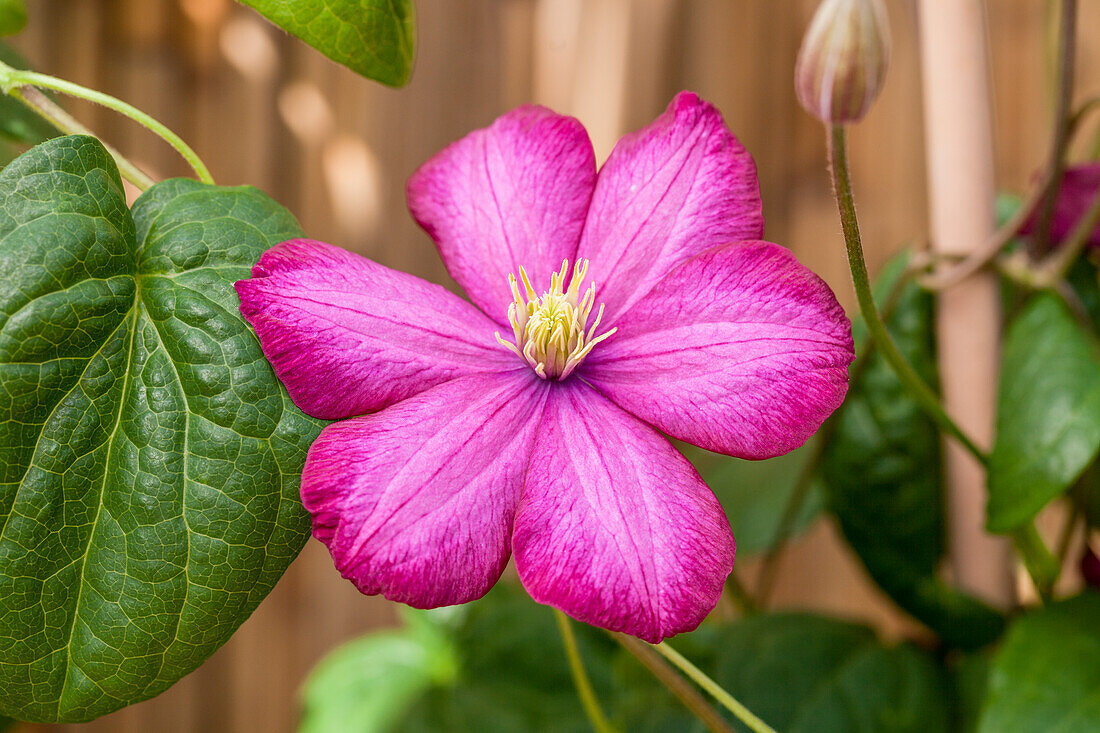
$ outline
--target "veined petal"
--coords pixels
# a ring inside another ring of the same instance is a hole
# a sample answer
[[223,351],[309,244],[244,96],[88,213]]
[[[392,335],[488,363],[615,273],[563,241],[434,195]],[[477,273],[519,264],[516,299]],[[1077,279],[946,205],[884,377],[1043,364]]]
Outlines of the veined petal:
[[374,414],[327,425],[309,451],[302,479],[302,501],[313,517],[314,535],[328,546],[338,570],[365,594],[376,594],[420,608],[463,603],[481,597],[496,582],[508,561],[511,527],[548,384],[526,370],[511,373],[465,377],[448,382]]
[[265,354],[295,403],[306,413],[323,419],[337,419],[378,410],[457,376],[482,372],[503,371],[515,367],[515,357],[498,345],[494,335],[499,328],[473,306],[443,288],[325,243],[293,239],[267,251],[253,269],[253,279],[236,283],[242,313],[255,329]]
[[735,546],[729,524],[717,500],[692,467],[662,436],[577,380],[556,384],[549,395],[527,474],[523,498],[515,519],[513,550],[520,579],[534,600],[557,608],[584,622],[632,634],[653,643],[696,627],[715,606],[734,561]]
[[618,332],[595,350],[580,370],[583,378],[625,409],[672,436],[711,450],[744,458],[761,459],[783,454],[801,445],[842,402],[848,386],[848,366],[854,356],[850,323],[827,285],[799,263],[788,250],[768,242],[748,242],[718,247],[679,266],[618,321]]
[[565,259],[573,260],[595,182],[596,170],[592,145],[582,125],[573,118],[559,115],[539,106],[517,108],[497,119],[490,127],[475,131],[443,150],[414,173],[407,185],[408,204],[414,217],[435,241],[449,272],[475,303],[500,324],[507,324],[507,310],[512,298],[507,277],[523,266],[536,287],[543,288]]
[[600,171],[577,256],[589,258],[593,276],[601,286],[596,299],[606,305],[605,323],[614,326],[619,316],[681,262],[717,245],[735,241],[760,239],[764,224],[754,161],[728,129],[716,108],[685,91],[673,99],[665,113],[646,128],[622,138]]

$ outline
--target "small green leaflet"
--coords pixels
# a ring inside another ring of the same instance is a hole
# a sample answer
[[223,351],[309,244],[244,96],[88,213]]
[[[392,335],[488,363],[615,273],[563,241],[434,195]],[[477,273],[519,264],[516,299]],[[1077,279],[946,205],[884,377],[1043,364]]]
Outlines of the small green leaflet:
[[272,588],[306,540],[309,522],[298,497],[299,477],[307,448],[321,426],[293,407],[240,314],[232,282],[245,277],[264,249],[301,233],[291,214],[256,189],[214,187],[187,180],[171,180],[152,187],[128,211],[116,165],[101,144],[88,136],[51,139],[20,157],[0,174],[0,713],[30,721],[84,721],[157,694],[191,671],[222,645]]
[[392,728],[416,698],[431,686],[453,684],[457,674],[457,653],[445,630],[434,618],[440,613],[402,609],[405,628],[376,632],[342,645],[325,657],[311,673],[303,688],[303,714],[298,733],[381,733]]
[[987,525],[991,532],[1010,532],[1029,521],[1049,502],[1068,488],[1092,462],[1100,448],[1100,366],[1095,339],[1077,323],[1072,315],[1054,294],[1038,295],[1010,325],[1004,349],[998,402],[997,433],[990,461]]
[[994,657],[988,683],[988,690],[978,729],[980,733],[1039,733],[1049,731],[1064,733],[1093,733],[1100,718],[1100,594],[1088,591],[1083,595],[1036,610],[1019,620],[1010,628],[1003,645]]
[[415,7],[412,0],[240,0],[244,4],[252,7],[272,22],[337,62],[368,78],[396,87],[403,86],[409,79],[416,52]]

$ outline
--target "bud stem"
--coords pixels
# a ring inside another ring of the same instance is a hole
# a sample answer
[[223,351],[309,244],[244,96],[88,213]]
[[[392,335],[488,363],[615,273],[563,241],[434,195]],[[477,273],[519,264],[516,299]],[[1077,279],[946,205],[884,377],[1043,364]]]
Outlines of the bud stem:
[[839,210],[854,287],[862,316],[876,347],[895,372],[902,383],[929,417],[934,420],[943,432],[953,437],[983,465],[988,465],[988,458],[945,412],[937,395],[924,382],[900,352],[890,336],[874,302],[859,231],[846,154],[846,131],[844,125],[831,125],[828,140],[828,153],[834,188]]
[[[180,137],[154,118],[129,104],[109,95],[60,79],[30,71],[20,70],[0,62],[0,88],[5,93],[23,102],[64,132],[88,132],[85,128],[38,92],[36,88],[48,89],[99,104],[132,119],[167,142],[185,159],[195,172],[199,180],[210,184],[214,182],[209,170],[194,151]],[[117,160],[124,161],[127,168],[127,179],[140,188],[148,188],[153,181],[115,151],[111,151]],[[120,170],[125,166],[120,161]],[[49,104],[42,104],[45,99]]]

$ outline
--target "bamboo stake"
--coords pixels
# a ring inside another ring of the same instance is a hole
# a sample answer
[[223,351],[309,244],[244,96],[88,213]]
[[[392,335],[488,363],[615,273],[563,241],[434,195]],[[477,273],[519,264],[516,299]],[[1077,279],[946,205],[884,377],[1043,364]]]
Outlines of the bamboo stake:
[[[965,256],[985,242],[995,231],[992,128],[986,34],[982,0],[919,0],[929,196],[933,247],[941,254]],[[1000,319],[998,286],[994,274],[979,271],[940,295],[937,327],[939,363],[945,407],[964,431],[986,449],[992,444],[998,376]],[[1007,542],[984,533],[985,499],[985,473],[979,463],[960,446],[950,441],[945,448],[948,498],[948,542],[953,573],[958,586],[999,607],[1007,607],[1014,601]]]

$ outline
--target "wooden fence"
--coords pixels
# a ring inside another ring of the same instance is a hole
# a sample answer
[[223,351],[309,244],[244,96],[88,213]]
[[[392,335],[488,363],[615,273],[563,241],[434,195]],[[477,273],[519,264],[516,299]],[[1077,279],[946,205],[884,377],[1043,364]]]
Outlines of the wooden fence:
[[[161,119],[192,143],[221,183],[258,185],[296,213],[306,232],[424,277],[449,282],[432,245],[406,213],[402,185],[413,169],[445,145],[514,106],[535,101],[579,117],[589,128],[601,159],[620,134],[650,122],[679,88],[691,88],[717,104],[758,163],[770,239],[786,244],[831,283],[847,306],[853,304],[836,216],[825,175],[823,130],[796,105],[791,77],[798,43],[817,0],[419,0],[420,51],[412,83],[404,90],[391,90],[354,76],[230,0],[29,0],[31,22],[16,43],[37,69],[118,95]],[[272,733],[294,730],[300,681],[320,656],[343,640],[395,618],[388,602],[361,596],[335,572],[324,549],[312,541],[276,589],[227,646],[196,672],[157,699],[135,706],[74,731],[260,731]],[[916,17],[910,0],[888,0],[893,24],[894,60],[881,101],[850,137],[856,185],[872,269],[905,241],[921,242],[927,229]],[[998,179],[1005,188],[1025,187],[1044,158],[1052,97],[1047,81],[1053,72],[1049,0],[990,0],[988,4],[996,102]],[[822,521],[787,553],[775,598],[782,605],[818,608],[872,620],[891,635],[916,630],[870,584],[829,523]],[[171,149],[104,110],[73,102],[69,109],[157,177],[187,174]],[[1082,1],[1079,96],[1100,92],[1100,0]],[[755,562],[744,557],[738,570],[752,577]]]

